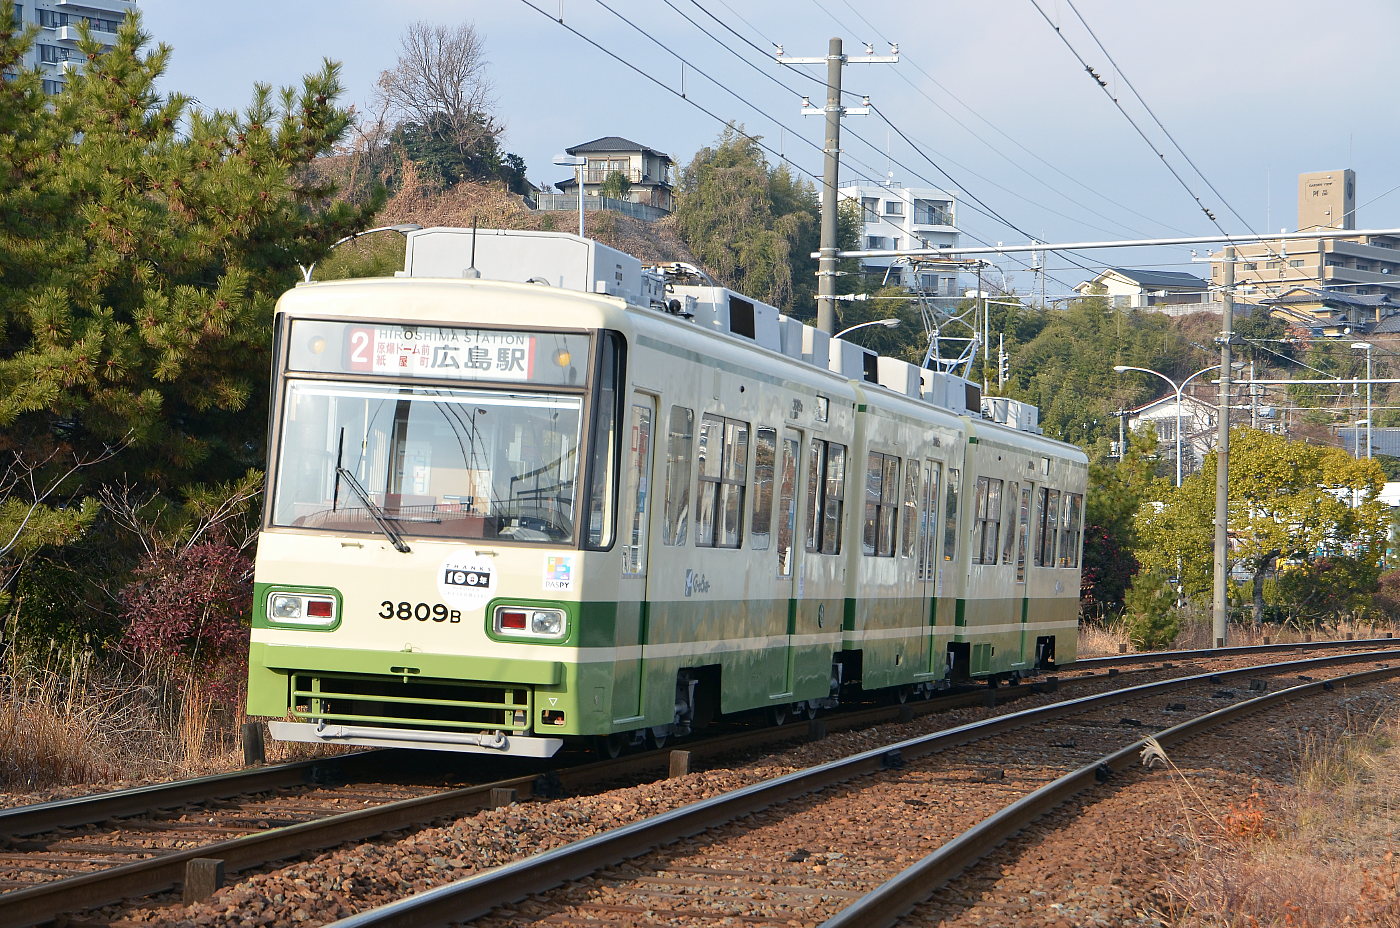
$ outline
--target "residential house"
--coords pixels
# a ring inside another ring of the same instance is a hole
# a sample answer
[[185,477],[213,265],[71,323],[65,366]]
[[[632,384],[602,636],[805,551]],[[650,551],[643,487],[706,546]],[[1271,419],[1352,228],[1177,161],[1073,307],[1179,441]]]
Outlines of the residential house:
[[1277,318],[1314,336],[1340,336],[1369,333],[1383,323],[1392,331],[1395,323],[1387,322],[1400,311],[1400,302],[1393,301],[1389,294],[1359,294],[1309,287],[1294,287],[1285,291],[1278,297],[1262,300],[1260,305],[1266,308],[1271,317]]
[[1115,308],[1134,308],[1151,309],[1171,315],[1181,315],[1204,311],[1221,312],[1219,302],[1209,302],[1209,287],[1206,281],[1188,273],[1109,267],[1090,280],[1078,284],[1074,289],[1083,295],[1105,295]]
[[1182,474],[1188,474],[1198,469],[1206,454],[1214,447],[1217,436],[1218,408],[1215,403],[1203,401],[1187,393],[1183,393],[1179,406],[1176,394],[1172,393],[1124,413],[1128,430],[1152,428],[1158,440],[1158,453],[1161,458],[1175,461],[1178,427],[1180,422]]
[[[612,173],[620,173],[631,186],[625,200],[668,212],[674,210],[673,160],[665,154],[621,137],[608,136],[565,149],[570,156],[587,158],[583,173],[584,194],[597,197],[601,186]],[[564,193],[574,195],[577,184],[577,174],[554,184]]]

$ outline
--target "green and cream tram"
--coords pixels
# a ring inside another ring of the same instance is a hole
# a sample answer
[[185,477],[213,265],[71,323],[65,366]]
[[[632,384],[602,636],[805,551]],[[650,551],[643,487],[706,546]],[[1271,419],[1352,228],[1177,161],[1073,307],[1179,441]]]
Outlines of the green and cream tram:
[[564,234],[430,228],[410,234],[405,271],[393,278],[301,284],[278,302],[268,497],[256,568],[248,707],[281,739],[549,756],[568,739],[597,739],[605,749],[682,734],[720,715],[763,709],[776,718],[813,711],[861,689],[923,694],[958,680],[1016,675],[1074,657],[1086,460],[1078,449],[1039,436],[1030,406],[981,398],[967,381],[863,351],[708,282],[680,283],[598,243]]

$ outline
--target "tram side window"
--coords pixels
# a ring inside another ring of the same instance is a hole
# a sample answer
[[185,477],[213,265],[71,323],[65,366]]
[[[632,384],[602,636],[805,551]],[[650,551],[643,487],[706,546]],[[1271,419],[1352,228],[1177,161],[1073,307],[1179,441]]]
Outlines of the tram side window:
[[919,521],[920,512],[919,501],[919,461],[912,459],[905,462],[905,474],[903,504],[903,519],[900,540],[900,555],[907,558],[914,555],[920,528]]
[[1006,486],[1005,503],[1003,509],[1002,532],[1003,544],[1001,564],[1012,564],[1014,545],[1017,534],[1016,511],[1016,502],[1019,492],[1019,482],[1011,482]]
[[699,436],[699,474],[697,490],[696,545],[703,547],[738,548],[742,539],[741,527],[747,468],[749,424],[709,414],[702,417]]
[[826,554],[839,554],[841,549],[841,528],[844,504],[846,445],[813,438],[808,478],[808,508],[810,516],[806,546],[808,551]]
[[1029,485],[1021,489],[1020,494],[1018,529],[1018,541],[1016,549],[1016,582],[1023,582],[1026,577],[1026,563],[1030,531],[1031,507],[1033,492],[1033,487]]
[[996,564],[997,560],[1000,525],[1003,481],[997,478],[979,477],[976,486],[974,506],[975,531],[974,536],[974,563]]
[[750,547],[759,552],[769,548],[772,519],[777,438],[776,429],[771,427],[758,427],[755,431],[754,493],[753,511],[750,530]]
[[683,545],[686,540],[689,516],[693,445],[694,415],[692,409],[672,405],[668,428],[666,487],[664,521],[662,531],[662,543],[669,546]]
[[955,561],[957,553],[958,500],[960,483],[960,469],[950,468],[948,472],[948,487],[945,520],[943,557],[945,561]]
[[1060,550],[1058,566],[1069,568],[1079,567],[1080,539],[1080,523],[1082,508],[1082,495],[1066,493],[1064,497],[1063,525],[1060,537]]
[[779,503],[777,534],[778,577],[791,577],[794,569],[793,551],[796,527],[797,501],[798,460],[800,449],[799,439],[790,432],[785,434],[782,444],[782,460],[778,495]]
[[866,475],[866,499],[862,545],[866,556],[893,557],[895,552],[895,541],[899,496],[899,459],[895,456],[872,451],[868,456]]
[[646,572],[646,526],[649,496],[647,483],[650,472],[653,410],[650,405],[634,403],[631,408],[630,437],[624,463],[626,474],[623,508],[624,516],[627,520],[623,551],[622,574],[630,576],[643,576]]
[[608,549],[613,543],[615,524],[614,495],[616,491],[616,477],[619,472],[618,434],[621,396],[618,387],[624,368],[622,337],[613,331],[600,336],[596,410],[591,457],[588,502],[588,521],[584,546],[596,549]]
[[1060,491],[1048,488],[1042,488],[1041,493],[1035,562],[1036,566],[1054,566],[1058,535]]

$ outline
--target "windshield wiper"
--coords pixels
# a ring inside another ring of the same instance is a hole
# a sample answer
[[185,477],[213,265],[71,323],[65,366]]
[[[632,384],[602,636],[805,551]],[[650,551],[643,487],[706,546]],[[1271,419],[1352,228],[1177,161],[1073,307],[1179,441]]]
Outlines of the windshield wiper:
[[336,472],[338,479],[343,479],[363,504],[382,532],[392,543],[396,550],[402,553],[409,553],[411,549],[404,541],[401,534],[390,525],[389,517],[373,500],[368,492],[351,472],[337,463]]

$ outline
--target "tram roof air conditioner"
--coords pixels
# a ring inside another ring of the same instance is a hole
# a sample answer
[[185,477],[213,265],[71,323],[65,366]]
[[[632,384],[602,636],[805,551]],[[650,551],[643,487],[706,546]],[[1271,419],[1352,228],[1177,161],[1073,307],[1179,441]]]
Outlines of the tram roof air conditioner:
[[1038,425],[1038,408],[1030,404],[1004,397],[982,397],[982,414],[993,421],[1019,430],[1041,435],[1041,430]]
[[437,227],[408,232],[405,259],[405,277],[458,278],[469,276],[509,282],[541,282],[564,289],[615,296],[641,306],[662,305],[664,281],[656,275],[644,275],[639,259],[593,240],[568,233],[539,231]]

